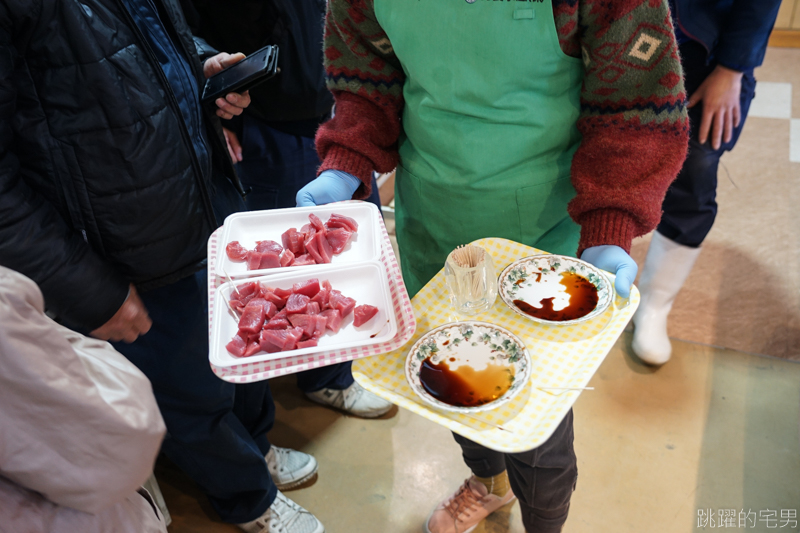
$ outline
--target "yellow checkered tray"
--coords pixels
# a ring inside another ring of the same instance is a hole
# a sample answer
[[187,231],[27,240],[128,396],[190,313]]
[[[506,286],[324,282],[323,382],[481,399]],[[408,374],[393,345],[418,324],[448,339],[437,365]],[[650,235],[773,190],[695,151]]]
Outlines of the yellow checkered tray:
[[[408,351],[421,336],[440,325],[466,319],[454,312],[449,303],[443,269],[412,299],[412,307],[417,320],[416,332],[404,346],[389,353],[354,361],[352,369],[356,380],[365,388],[373,393],[489,448],[504,452],[518,452],[533,449],[547,440],[582,392],[577,390],[545,391],[537,387],[585,387],[599,367],[637,308],[639,301],[639,291],[634,287],[628,301],[617,298],[605,313],[587,322],[571,326],[548,326],[529,321],[514,312],[498,297],[492,309],[468,319],[493,323],[508,329],[524,341],[532,359],[531,378],[528,384],[512,401],[493,410],[466,415],[441,410],[424,403],[412,390],[406,381],[404,366]],[[544,252],[506,239],[486,238],[472,243],[483,247],[491,254],[498,273],[515,260]]]

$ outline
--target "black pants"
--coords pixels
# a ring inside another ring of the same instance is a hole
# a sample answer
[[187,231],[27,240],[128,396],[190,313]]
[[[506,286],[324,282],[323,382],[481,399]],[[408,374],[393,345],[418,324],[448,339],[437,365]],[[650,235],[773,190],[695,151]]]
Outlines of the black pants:
[[460,444],[465,462],[477,477],[490,477],[507,470],[511,487],[519,502],[522,514],[523,525],[528,533],[559,533],[567,518],[571,496],[577,480],[577,464],[573,446],[574,437],[573,428],[573,413],[571,409],[550,438],[539,447],[525,452],[508,454],[492,450],[454,433],[455,440]]
[[[738,139],[744,124],[755,90],[755,81],[752,70],[744,72],[740,97],[741,117],[739,126],[735,128],[730,142],[722,144],[719,150],[712,149],[710,138],[704,145],[699,143],[698,138],[703,106],[702,102],[689,110],[691,133],[687,158],[682,169],[670,187],[663,203],[663,215],[657,231],[666,237],[682,245],[693,247],[699,247],[711,229],[717,213],[716,192],[719,161],[724,152],[732,149]],[[716,62],[706,63],[707,50],[701,45],[693,41],[679,46],[685,75],[686,92],[690,95],[694,93],[717,65]]]
[[[247,193],[246,202],[248,210],[260,210],[296,207],[295,194],[307,184],[315,179],[320,163],[313,138],[282,132],[251,116],[245,115],[243,120],[242,145],[242,160],[237,167],[242,184]],[[298,387],[305,392],[314,392],[324,388],[343,390],[354,382],[351,371],[352,362],[346,362],[297,373]],[[377,186],[373,180],[373,193],[369,200],[381,209]]]

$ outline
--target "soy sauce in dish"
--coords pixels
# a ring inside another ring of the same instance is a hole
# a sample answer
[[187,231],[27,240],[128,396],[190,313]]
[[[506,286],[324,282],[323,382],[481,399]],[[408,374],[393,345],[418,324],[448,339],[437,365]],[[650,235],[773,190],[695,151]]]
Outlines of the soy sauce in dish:
[[599,300],[597,288],[585,278],[573,273],[566,272],[561,274],[562,278],[560,284],[566,286],[566,291],[570,296],[570,302],[567,307],[559,311],[553,309],[553,298],[543,298],[541,302],[542,308],[537,308],[522,300],[513,300],[513,302],[520,310],[529,315],[543,320],[554,321],[565,321],[574,320],[585,316],[594,310]]
[[464,407],[471,407],[480,406],[495,401],[506,393],[513,383],[514,377],[513,368],[492,364],[488,365],[485,369],[478,371],[467,365],[459,365],[456,371],[451,370],[446,361],[434,364],[429,357],[422,362],[419,377],[422,385],[426,392],[438,400],[453,406]]

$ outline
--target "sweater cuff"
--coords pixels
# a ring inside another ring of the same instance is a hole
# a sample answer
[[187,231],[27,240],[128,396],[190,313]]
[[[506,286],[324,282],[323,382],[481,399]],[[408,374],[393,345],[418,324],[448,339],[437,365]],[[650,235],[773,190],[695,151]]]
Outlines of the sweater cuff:
[[580,220],[581,232],[577,256],[580,257],[584,250],[595,246],[608,245],[617,245],[629,254],[633,238],[637,235],[638,225],[630,215],[623,211],[610,209],[592,211],[583,215]]
[[373,164],[371,160],[356,152],[340,146],[333,146],[328,151],[323,162],[318,170],[317,175],[326,170],[337,170],[345,172],[358,178],[361,182],[361,184],[351,198],[359,200],[366,199],[371,195],[371,191],[373,178]]

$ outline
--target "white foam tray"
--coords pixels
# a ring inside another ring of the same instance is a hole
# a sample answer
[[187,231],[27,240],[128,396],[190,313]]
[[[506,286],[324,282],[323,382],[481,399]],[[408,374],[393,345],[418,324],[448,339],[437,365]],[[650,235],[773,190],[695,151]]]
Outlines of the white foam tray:
[[238,319],[226,304],[234,290],[233,283],[225,283],[216,289],[215,299],[217,310],[213,315],[209,360],[214,365],[223,367],[274,360],[286,357],[343,349],[387,342],[394,338],[397,332],[397,323],[386,276],[386,268],[379,262],[373,261],[352,265],[324,265],[311,271],[306,269],[275,275],[266,276],[234,281],[236,285],[254,281],[259,281],[272,288],[290,289],[293,284],[315,278],[322,282],[327,279],[333,288],[356,300],[356,305],[369,304],[378,308],[378,314],[365,324],[357,328],[353,324],[353,313],[344,320],[339,331],[335,335],[329,331],[319,339],[319,346],[270,354],[263,351],[249,357],[238,358],[229,353],[225,347],[238,331]]
[[[220,278],[227,279],[226,273],[233,279],[239,279],[265,275],[275,275],[293,271],[303,271],[311,274],[319,269],[332,265],[353,264],[368,261],[380,260],[381,250],[380,240],[381,234],[378,224],[379,211],[374,204],[366,202],[348,202],[311,207],[279,209],[236,213],[226,217],[219,243],[219,251],[215,271]],[[326,223],[332,213],[340,214],[354,219],[358,225],[358,231],[340,254],[333,256],[331,264],[319,265],[293,266],[269,269],[247,270],[247,262],[235,262],[230,260],[225,250],[228,243],[236,240],[247,249],[254,249],[257,241],[272,240],[282,244],[281,235],[293,227],[299,231],[302,226],[309,223],[308,216],[311,212]]]

